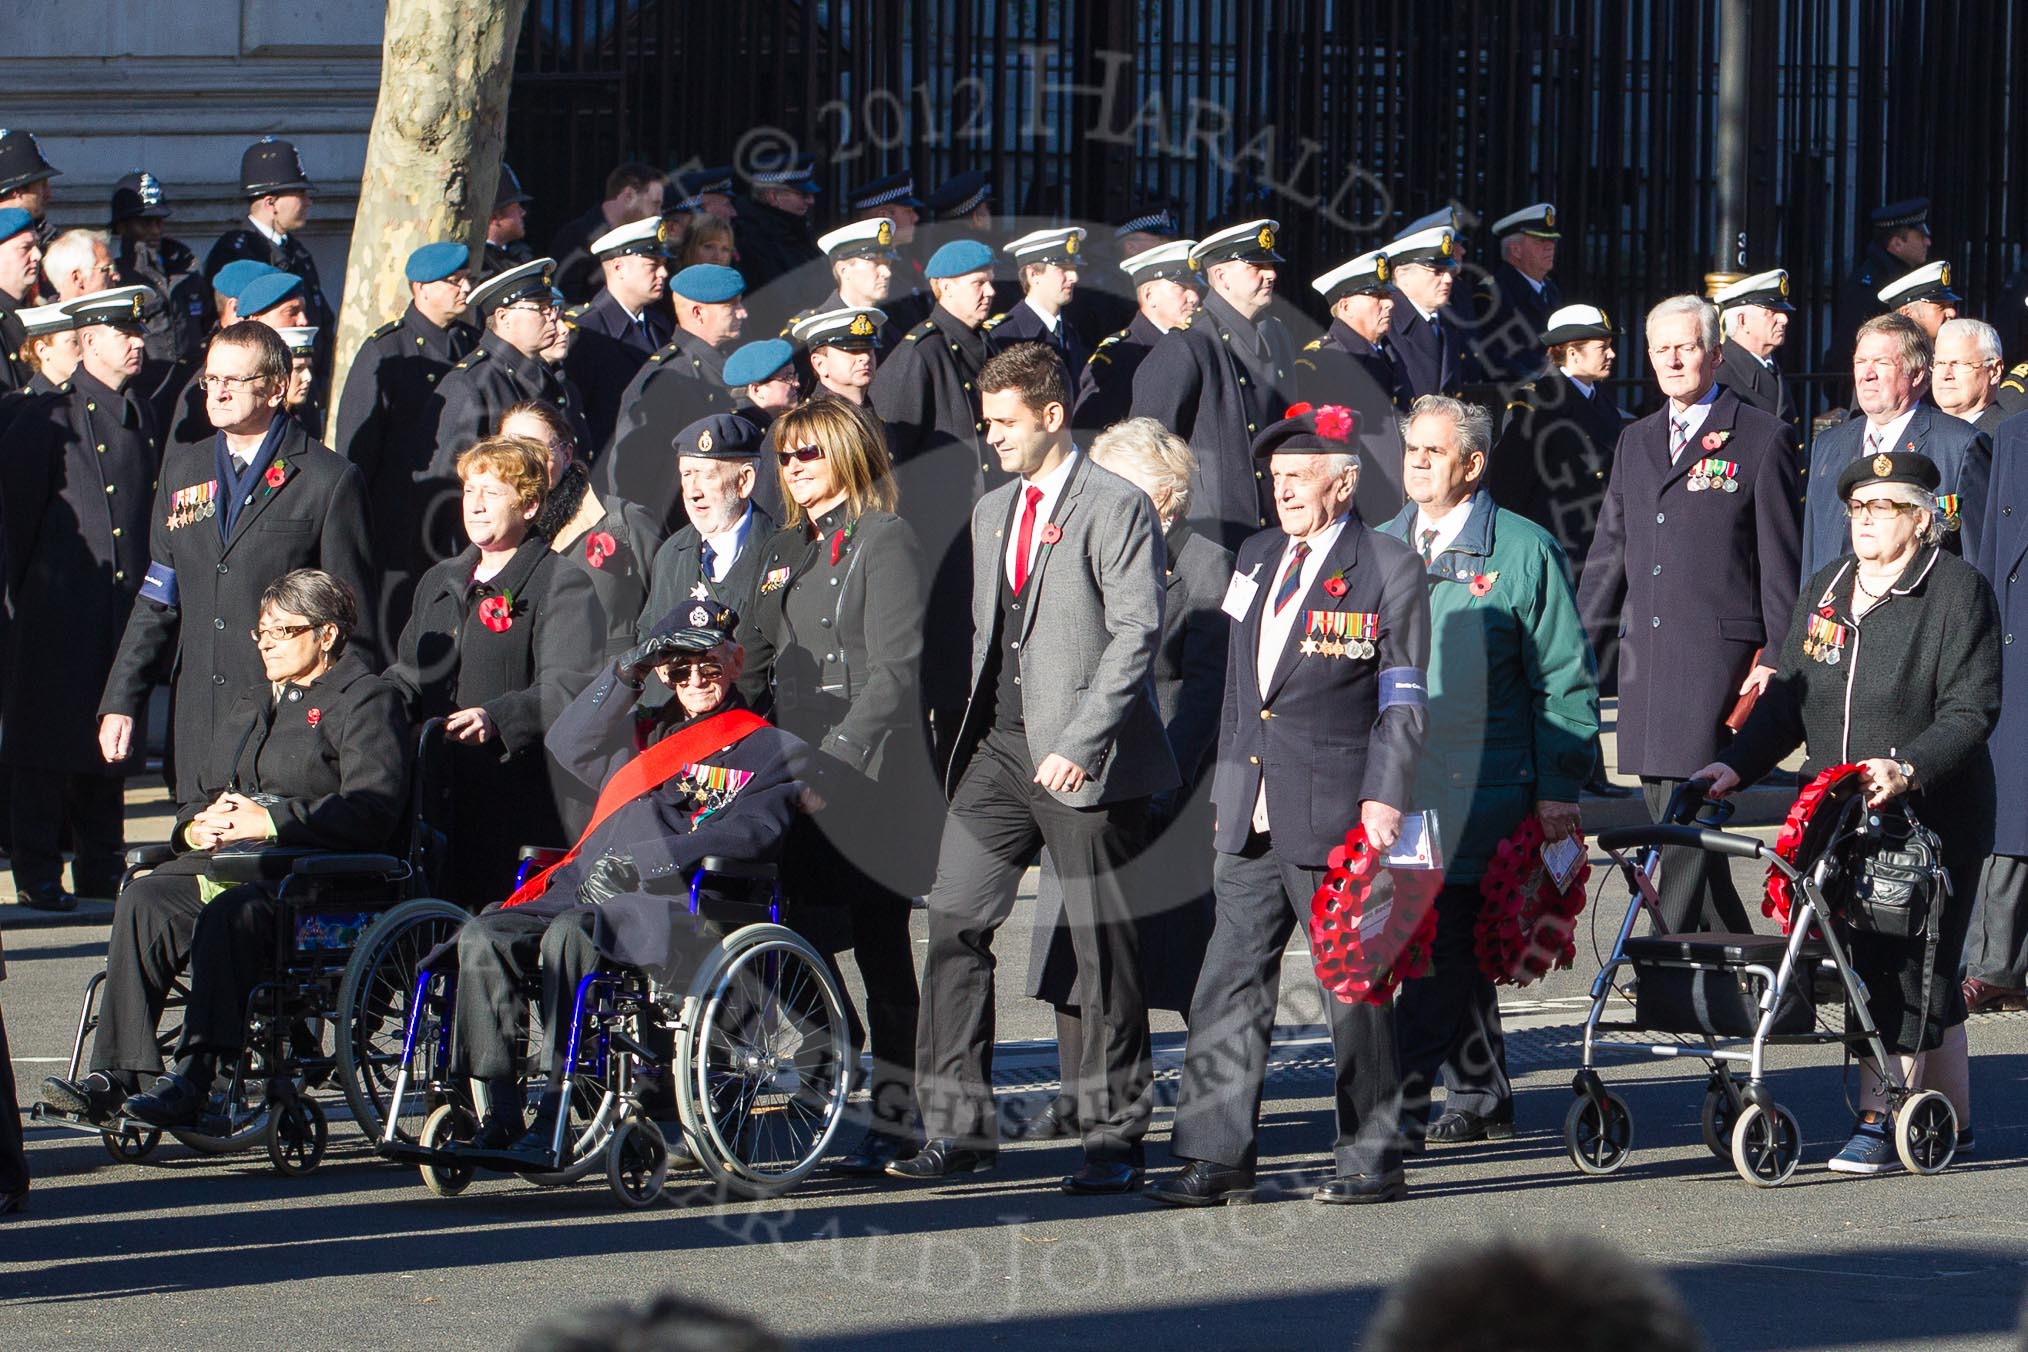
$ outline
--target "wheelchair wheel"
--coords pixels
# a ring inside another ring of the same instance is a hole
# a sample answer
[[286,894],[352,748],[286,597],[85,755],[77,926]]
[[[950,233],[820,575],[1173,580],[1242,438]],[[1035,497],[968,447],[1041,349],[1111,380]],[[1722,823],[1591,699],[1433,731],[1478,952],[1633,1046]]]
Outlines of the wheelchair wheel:
[[1733,1157],[1732,1137],[1734,1125],[1738,1117],[1734,1098],[1718,1080],[1714,1079],[1707,1088],[1700,1115],[1700,1126],[1703,1141],[1709,1151],[1717,1158],[1730,1161]]
[[1567,1113],[1563,1130],[1564,1144],[1574,1165],[1582,1172],[1593,1175],[1609,1174],[1619,1169],[1630,1155],[1632,1131],[1631,1115],[1623,1098],[1610,1091],[1604,1091],[1600,1099],[1587,1094],[1580,1095]]
[[1758,1187],[1776,1187],[1788,1181],[1794,1174],[1800,1161],[1802,1140],[1797,1118],[1785,1107],[1776,1104],[1771,1115],[1757,1104],[1746,1104],[1733,1125],[1730,1154],[1735,1168],[1742,1178]]
[[145,1161],[159,1145],[162,1134],[161,1129],[125,1120],[100,1128],[101,1142],[111,1158],[120,1163],[139,1163]]
[[[441,943],[453,938],[468,917],[464,910],[446,901],[421,897],[388,909],[360,938],[347,965],[334,1014],[337,1067],[345,1097],[363,1133],[373,1142],[382,1139],[386,1124],[386,1112],[401,1061],[415,984],[424,958]],[[410,1094],[396,1134],[397,1139],[417,1140],[430,1107],[421,1094]],[[419,1061],[424,1045],[435,1051],[435,1015],[425,1015],[430,1026],[418,1032]],[[412,1069],[426,1079],[432,1068],[426,1063]]]
[[1957,1122],[1954,1109],[1946,1097],[1935,1091],[1922,1091],[1907,1098],[1893,1116],[1893,1124],[1896,1152],[1904,1166],[1914,1174],[1932,1175],[1942,1172],[1954,1157],[1957,1141]]
[[285,1176],[300,1177],[313,1171],[323,1159],[328,1139],[328,1125],[324,1109],[315,1099],[299,1094],[291,1094],[273,1102],[268,1113],[267,1150],[271,1164]]
[[777,1196],[806,1177],[825,1155],[840,1124],[854,1060],[841,998],[822,957],[803,939],[780,925],[751,925],[728,935],[693,985],[678,1055],[679,1104],[689,1144],[708,1177],[724,1191],[749,1200]]
[[[432,1150],[444,1150],[449,1144],[472,1140],[477,1132],[477,1120],[468,1108],[456,1103],[445,1103],[429,1115],[419,1135],[420,1147]],[[425,1188],[438,1197],[454,1197],[463,1192],[473,1180],[476,1171],[472,1166],[444,1164],[422,1164],[419,1169]]]
[[636,1115],[628,1117],[614,1132],[605,1150],[607,1177],[612,1191],[625,1205],[638,1209],[651,1205],[661,1197],[669,1169],[669,1151],[660,1129],[651,1119]]

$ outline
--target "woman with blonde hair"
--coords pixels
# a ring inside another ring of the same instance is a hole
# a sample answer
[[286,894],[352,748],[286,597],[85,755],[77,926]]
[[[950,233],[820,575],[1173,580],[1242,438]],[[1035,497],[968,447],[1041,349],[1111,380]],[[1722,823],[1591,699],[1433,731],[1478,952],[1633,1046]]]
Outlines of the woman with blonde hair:
[[[882,430],[868,413],[842,400],[822,398],[801,403],[775,419],[769,434],[780,475],[787,525],[763,547],[758,594],[739,632],[750,663],[740,685],[747,698],[815,749],[810,779],[820,810],[798,822],[787,847],[787,885],[798,927],[810,926],[827,951],[851,946],[868,993],[867,1023],[874,1063],[871,1121],[863,1139],[838,1166],[845,1173],[871,1177],[909,1150],[919,992],[908,924],[912,898],[927,889],[941,826],[941,804],[929,766],[918,683],[926,581],[921,551],[912,529],[895,514],[897,492]],[[827,919],[838,932],[823,943]]]
[[401,693],[413,722],[443,717],[450,754],[441,801],[429,805],[431,824],[449,835],[449,877],[432,880],[440,895],[474,906],[500,900],[511,890],[520,846],[568,844],[542,739],[551,722],[587,683],[606,653],[606,627],[588,575],[551,552],[546,539],[531,529],[548,495],[550,451],[545,445],[512,436],[483,438],[456,458],[467,548],[429,569],[417,586],[412,613],[386,677]]

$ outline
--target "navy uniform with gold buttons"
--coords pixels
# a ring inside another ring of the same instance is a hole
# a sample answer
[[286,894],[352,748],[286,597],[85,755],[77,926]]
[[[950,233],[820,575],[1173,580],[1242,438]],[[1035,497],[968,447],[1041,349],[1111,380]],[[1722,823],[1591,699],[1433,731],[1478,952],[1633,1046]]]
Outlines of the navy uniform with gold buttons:
[[[138,718],[161,671],[173,671],[175,745],[198,751],[176,763],[176,797],[186,802],[198,794],[203,752],[239,691],[264,678],[259,652],[246,638],[258,621],[260,594],[271,581],[296,568],[320,568],[348,584],[361,602],[361,621],[352,646],[371,667],[379,663],[373,611],[378,594],[370,557],[364,482],[358,469],[317,441],[279,408],[284,391],[275,389],[269,429],[242,469],[228,452],[225,433],[168,447],[148,526],[146,577],[98,706],[99,714]],[[281,344],[268,327],[246,320],[223,331],[212,343]]]
[[[650,355],[628,384],[618,403],[619,413],[609,448],[602,457],[600,485],[646,508],[670,531],[680,522],[679,491],[671,442],[684,427],[709,414],[734,411],[732,397],[724,381],[725,351],[679,323],[669,341]],[[679,271],[668,283],[680,318],[686,303],[740,306],[747,286],[740,272],[720,265],[696,264]]]
[[1494,222],[1491,229],[1503,253],[1490,272],[1480,272],[1473,294],[1472,366],[1479,377],[1492,382],[1522,379],[1539,369],[1546,357],[1540,335],[1548,326],[1550,314],[1561,306],[1562,296],[1557,282],[1546,277],[1538,283],[1505,257],[1506,240],[1513,235],[1550,243],[1560,239],[1555,206],[1550,203],[1538,203],[1511,213]]
[[1385,339],[1393,302],[1390,262],[1383,251],[1375,250],[1361,255],[1311,281],[1312,289],[1322,295],[1334,318],[1326,334],[1307,343],[1297,357],[1297,383],[1302,400],[1315,407],[1334,405],[1352,408],[1359,416],[1362,465],[1357,492],[1357,508],[1363,521],[1375,528],[1392,519],[1406,501],[1401,481],[1401,445],[1394,412],[1396,371],[1377,343]]
[[1181,239],[1154,246],[1124,259],[1118,265],[1134,291],[1137,308],[1126,326],[1101,339],[1086,362],[1081,392],[1077,394],[1072,423],[1082,432],[1097,432],[1131,415],[1136,373],[1157,341],[1168,331],[1150,309],[1163,304],[1151,284],[1172,283],[1168,308],[1177,323],[1188,319],[1199,303],[1197,291],[1202,281],[1189,262],[1197,241]]
[[[674,326],[668,309],[667,292],[643,305],[638,315],[631,315],[608,287],[602,286],[588,303],[570,308],[564,319],[578,331],[563,368],[584,396],[584,417],[591,433],[587,455],[611,440],[625,391],[646,362],[671,339]],[[589,244],[592,257],[601,267],[609,260],[634,256],[667,262],[667,224],[661,217],[649,217],[607,231]]]
[[[574,427],[580,447],[591,445],[582,412],[582,399],[572,381],[542,355],[525,353],[486,328],[475,345],[438,383],[432,405],[434,417],[427,417],[435,447],[428,471],[432,479],[454,478],[456,457],[477,441],[494,433],[502,414],[516,403],[539,399],[556,407]],[[498,309],[520,302],[555,305],[552,260],[544,258],[486,280],[472,292],[472,307],[483,323]]]
[[1741,306],[1755,306],[1787,313],[1795,309],[1789,298],[1789,276],[1784,269],[1776,268],[1749,276],[1718,290],[1713,297],[1726,327],[1718,376],[1719,383],[1734,391],[1742,400],[1780,419],[1800,436],[1800,418],[1772,355],[1764,358],[1746,348],[1730,336],[1730,314]]
[[4,735],[0,752],[12,774],[13,862],[17,891],[45,903],[62,906],[60,835],[67,820],[75,843],[74,883],[80,895],[111,898],[121,870],[122,825],[121,780],[133,764],[108,766],[98,751],[96,697],[114,667],[119,638],[149,570],[148,513],[162,455],[153,412],[136,383],[140,353],[136,341],[131,372],[95,329],[143,338],[148,288],[130,287],[95,293],[65,305],[86,340],[86,354],[65,391],[41,397],[14,421],[0,450],[7,518],[8,576],[14,611],[6,674]]
[[[417,482],[426,475],[434,449],[432,402],[439,382],[478,344],[479,332],[459,319],[441,328],[411,303],[400,317],[374,331],[361,346],[347,377],[332,448],[361,469],[371,508],[372,554],[383,573],[377,608],[383,651],[389,650],[405,619],[415,580],[431,561],[424,552],[416,510]],[[441,241],[419,247],[408,258],[404,271],[411,284],[451,281],[467,270],[469,252],[466,245]]]
[[1414,264],[1455,273],[1459,266],[1460,248],[1451,230],[1440,226],[1407,234],[1383,247],[1397,280],[1387,345],[1396,372],[1397,402],[1404,408],[1422,394],[1456,394],[1462,379],[1466,337],[1449,313],[1449,303],[1426,316],[1399,286],[1399,268]]
[[[1296,397],[1294,342],[1280,321],[1264,313],[1249,319],[1220,293],[1215,280],[1189,323],[1168,333],[1155,343],[1135,376],[1132,416],[1152,416],[1186,440],[1198,456],[1201,476],[1191,495],[1191,524],[1226,548],[1234,548],[1269,522],[1269,490],[1264,467],[1255,463],[1249,451],[1256,433],[1279,419]],[[1213,233],[1198,243],[1191,261],[1207,277],[1221,264],[1239,261],[1269,270],[1284,260],[1276,251],[1280,222],[1260,219]]]

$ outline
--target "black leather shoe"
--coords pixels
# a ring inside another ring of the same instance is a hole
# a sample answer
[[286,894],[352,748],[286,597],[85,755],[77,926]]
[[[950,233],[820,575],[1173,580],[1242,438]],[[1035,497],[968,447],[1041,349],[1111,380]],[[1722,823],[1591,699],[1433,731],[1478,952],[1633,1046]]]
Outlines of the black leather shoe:
[[18,1214],[26,1208],[27,1190],[25,1187],[18,1191],[5,1193],[0,1193],[0,1216],[8,1216]]
[[95,1124],[105,1122],[114,1116],[128,1095],[126,1090],[117,1085],[103,1072],[93,1072],[80,1081],[73,1081],[54,1076],[46,1077],[42,1083],[42,1102],[64,1112],[78,1115]]
[[1623,799],[1632,797],[1638,792],[1635,788],[1614,783],[1602,772],[1595,772],[1582,787],[1582,792],[1590,796],[1609,799]]
[[1088,1161],[1074,1173],[1063,1178],[1060,1185],[1063,1192],[1070,1194],[1105,1195],[1120,1195],[1140,1190],[1144,1181],[1144,1169],[1126,1161]]
[[915,1181],[931,1181],[966,1173],[983,1172],[993,1169],[997,1163],[997,1150],[979,1150],[963,1146],[954,1139],[941,1138],[928,1142],[911,1157],[890,1162],[884,1169],[886,1176]]
[[1023,1125],[1019,1137],[1023,1141],[1060,1139],[1080,1136],[1082,1132],[1077,1120],[1075,1101],[1058,1096],[1040,1113]]
[[16,897],[16,903],[23,907],[39,911],[65,913],[75,911],[78,899],[58,886],[19,891]]
[[1146,1195],[1156,1201],[1179,1207],[1201,1207],[1248,1204],[1255,1200],[1255,1173],[1251,1169],[1223,1166],[1204,1161],[1190,1161],[1176,1175],[1148,1190]]
[[168,1128],[195,1124],[209,1102],[209,1093],[182,1074],[170,1073],[158,1078],[149,1090],[129,1096],[119,1110],[121,1115],[153,1127]]
[[1445,1111],[1430,1128],[1427,1135],[1429,1143],[1439,1145],[1459,1145],[1483,1140],[1492,1141],[1512,1139],[1516,1133],[1511,1115],[1488,1117],[1462,1110]]
[[899,1160],[911,1158],[922,1148],[921,1140],[907,1136],[895,1136],[869,1127],[854,1147],[831,1165],[832,1172],[849,1177],[877,1177],[885,1174],[889,1165]]
[[1334,1177],[1319,1187],[1313,1195],[1313,1201],[1324,1204],[1374,1204],[1400,1200],[1407,1196],[1404,1171],[1397,1169],[1384,1174],[1351,1174]]

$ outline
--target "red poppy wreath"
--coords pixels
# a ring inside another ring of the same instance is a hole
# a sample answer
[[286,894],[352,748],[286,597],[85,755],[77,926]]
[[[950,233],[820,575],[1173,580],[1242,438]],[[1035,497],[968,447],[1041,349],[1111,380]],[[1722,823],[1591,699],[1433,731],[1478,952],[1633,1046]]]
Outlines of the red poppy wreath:
[[1591,872],[1588,860],[1580,865],[1568,888],[1560,893],[1540,853],[1545,838],[1538,817],[1529,812],[1511,835],[1499,843],[1480,883],[1482,901],[1475,929],[1475,952],[1482,974],[1497,984],[1524,986],[1544,976],[1549,970],[1570,968],[1575,959],[1574,922],[1586,905],[1586,886]]
[[1320,983],[1341,1002],[1386,1005],[1401,982],[1429,973],[1436,926],[1435,899],[1443,884],[1440,870],[1390,870],[1382,865],[1383,854],[1369,845],[1363,824],[1354,826],[1329,856],[1325,875],[1312,897],[1309,930],[1313,965]]

